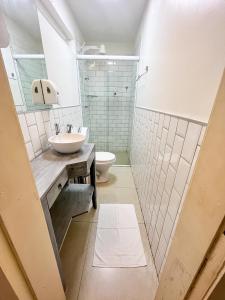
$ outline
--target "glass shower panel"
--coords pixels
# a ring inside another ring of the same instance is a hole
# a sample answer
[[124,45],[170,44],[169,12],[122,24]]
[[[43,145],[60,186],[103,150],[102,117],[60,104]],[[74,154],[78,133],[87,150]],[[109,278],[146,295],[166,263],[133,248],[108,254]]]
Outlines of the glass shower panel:
[[89,138],[90,142],[94,142],[96,145],[96,151],[108,151],[108,110],[107,87],[107,70],[103,70],[104,62],[101,62],[88,60],[79,62],[80,70],[81,96],[83,115],[84,126],[87,126],[89,129]]
[[133,113],[134,97],[134,93],[136,70],[136,63],[131,61],[107,61],[108,73],[108,97],[109,113],[108,125],[109,129],[108,144],[109,151],[116,154],[118,164],[129,164],[129,148]]
[[136,70],[136,63],[131,61],[87,60],[79,61],[82,106],[83,110],[83,114],[84,126],[89,127],[90,133],[90,142],[95,143],[97,151],[107,151],[115,153],[117,158],[117,164],[129,164],[129,146],[131,131],[131,127],[134,99],[134,93]]

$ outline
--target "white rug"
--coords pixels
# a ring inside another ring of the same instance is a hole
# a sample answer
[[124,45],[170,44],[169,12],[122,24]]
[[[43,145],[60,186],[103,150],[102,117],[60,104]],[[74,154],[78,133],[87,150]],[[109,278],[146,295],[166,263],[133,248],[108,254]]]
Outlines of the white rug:
[[100,206],[95,245],[93,266],[98,267],[139,267],[147,265],[143,247],[138,224],[136,215],[134,205],[130,204],[101,204]]

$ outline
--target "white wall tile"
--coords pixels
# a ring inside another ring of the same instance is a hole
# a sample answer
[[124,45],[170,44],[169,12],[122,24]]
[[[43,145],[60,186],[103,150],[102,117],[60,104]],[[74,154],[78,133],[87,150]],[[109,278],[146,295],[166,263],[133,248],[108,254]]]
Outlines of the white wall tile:
[[158,192],[161,196],[163,194],[165,182],[166,180],[166,176],[164,172],[162,170],[159,178],[158,188]]
[[[122,151],[127,151],[129,149],[130,135],[132,122],[131,122],[133,111],[133,104],[134,100],[131,96],[134,86],[134,77],[130,76],[125,76],[125,74],[130,75],[130,66],[121,66],[124,68],[128,68],[125,72],[118,69],[123,62],[118,62],[119,65],[116,65],[113,73],[107,73],[106,66],[100,62],[97,62],[98,71],[93,75],[89,75],[89,71],[88,71],[89,80],[83,82],[83,87],[80,92],[99,96],[97,102],[90,98],[91,99],[86,98],[83,102],[83,106],[88,104],[89,109],[83,109],[84,120],[84,124],[92,129],[90,132],[90,141],[95,143],[97,149],[108,151],[118,151],[119,148]],[[158,119],[157,123],[159,123],[158,132],[160,138],[160,129],[161,123],[159,114],[154,114],[154,118]],[[151,115],[143,111],[143,123],[147,124],[146,119]],[[109,121],[109,135],[107,128],[108,126],[106,120],[107,114]],[[112,97],[114,91],[117,91],[117,97]],[[108,138],[111,139],[111,144],[110,142],[106,148]],[[108,116],[107,106],[109,102],[109,109],[110,113]],[[125,86],[129,87],[127,92],[125,92]],[[83,68],[87,68],[87,64],[84,64]],[[108,82],[108,87],[106,87],[106,79]],[[162,113],[161,119],[165,116]],[[126,127],[126,131],[122,130]],[[105,129],[104,131],[100,129]]]
[[158,192],[155,199],[154,208],[154,210],[156,214],[156,218],[158,218],[158,215],[160,207],[161,199],[162,197]]
[[183,145],[184,139],[181,137],[177,135],[176,134],[173,147],[171,157],[170,163],[175,170],[177,169],[180,158]]
[[[82,111],[81,106],[75,106],[77,107],[59,108],[56,113],[54,108],[53,110],[31,112],[29,113],[24,113],[18,114],[19,123],[23,134],[24,140],[27,145],[26,146],[29,152],[29,156],[30,160],[34,158],[34,156],[38,156],[41,152],[47,150],[49,146],[47,138],[55,133],[51,129],[50,118],[54,125],[55,120],[55,116],[60,117],[59,123],[65,123],[65,125],[68,120],[74,127],[78,127],[82,126]],[[64,111],[64,115],[62,115],[62,110]],[[27,122],[30,126],[28,128]],[[32,144],[27,142],[32,142]],[[32,141],[31,139],[32,134]]]
[[182,209],[183,204],[187,195],[188,189],[189,189],[189,185],[187,184],[186,183],[183,195],[181,201],[180,206],[178,211],[178,215],[179,215]]
[[163,226],[164,220],[164,219],[160,211],[159,212],[156,225],[156,229],[158,234],[161,234]]
[[206,126],[203,126],[201,132],[198,142],[198,145],[201,146],[203,140],[205,135],[206,130]]
[[183,137],[186,135],[187,128],[188,124],[188,121],[181,119],[178,120],[177,130],[177,134]]
[[165,150],[164,156],[162,164],[162,168],[166,175],[168,169],[171,156],[172,150],[170,146],[166,145]]
[[26,146],[28,156],[29,160],[31,160],[35,157],[33,147],[31,142],[29,142],[25,144]]
[[32,143],[34,152],[39,152],[37,151],[41,150],[41,145],[39,136],[37,126],[35,125],[33,125],[29,127],[29,131],[31,138]]
[[18,116],[20,125],[22,132],[25,144],[26,143],[30,141],[30,137],[26,121],[25,116],[24,114],[19,114]]
[[190,169],[190,164],[189,164],[182,158],[181,157],[179,164],[175,180],[174,185],[174,186],[178,193],[182,196],[185,186],[188,176]]
[[161,254],[159,248],[156,253],[155,260],[155,265],[157,273],[159,274],[161,266]]
[[159,273],[160,272],[164,257],[166,252],[167,246],[166,240],[165,239],[163,235],[161,235],[157,250],[156,256],[155,259],[155,263],[158,275]]
[[46,122],[44,124],[47,137],[48,138],[52,136],[53,134],[51,127],[50,121]]
[[173,144],[175,136],[177,126],[177,122],[178,122],[177,118],[173,117],[171,117],[168,133],[167,139],[167,143],[171,148],[173,145]]
[[58,109],[55,109],[53,110],[54,116],[56,119],[59,118],[59,113]]
[[151,219],[151,227],[154,228],[155,228],[156,223],[157,219],[157,215],[154,209],[153,210],[153,211]]
[[160,151],[163,155],[164,154],[165,146],[166,146],[166,142],[167,138],[168,130],[167,130],[163,128],[161,140],[160,147]]
[[175,220],[178,210],[181,200],[181,196],[179,195],[175,189],[176,188],[173,188],[169,203],[168,210],[169,213],[172,220]]
[[190,123],[189,123],[187,131],[182,152],[182,157],[186,159],[189,163],[190,162],[192,161],[199,138],[201,132],[202,126],[198,124]]
[[173,220],[172,222],[171,218],[169,214],[167,214],[165,220],[163,228],[163,235],[167,242],[169,242],[171,233],[172,232],[173,224]]
[[157,131],[157,135],[160,139],[161,137],[162,131],[164,119],[164,114],[160,114],[159,121],[158,129]]
[[149,241],[151,241],[153,237],[154,231],[154,230],[151,226],[151,224],[148,229],[148,237]]
[[176,174],[175,170],[170,166],[169,166],[167,174],[167,176],[165,184],[165,191],[166,191],[169,196],[171,192],[173,187]]
[[49,146],[48,140],[46,135],[42,135],[40,138],[41,146],[43,151],[47,150]]
[[50,120],[49,113],[49,111],[42,111],[42,115],[44,122],[46,122]]
[[163,125],[167,130],[169,128],[170,120],[170,116],[169,115],[165,115],[164,121],[164,125]]
[[159,241],[159,238],[156,230],[155,229],[152,241],[152,251],[153,257],[155,257]]
[[27,125],[30,126],[36,124],[36,122],[34,113],[27,113],[25,114]]
[[166,191],[164,191],[161,202],[160,211],[160,212],[163,217],[164,219],[165,217],[167,210],[170,197],[169,196]]
[[38,129],[39,134],[40,136],[45,134],[45,129],[43,120],[42,113],[40,112],[35,112],[35,116]]
[[162,165],[163,157],[160,152],[158,155],[158,158],[156,166],[156,170],[155,173],[156,171],[156,176],[159,177]]
[[195,167],[196,162],[199,154],[200,148],[200,146],[197,146],[194,157],[192,163],[191,167],[187,181],[187,184],[189,184],[193,174]]
[[[158,267],[156,271],[161,272],[161,264],[167,254],[167,251],[161,251],[160,241],[164,244],[163,248],[167,249],[171,242],[172,235],[175,230],[180,211],[185,200],[185,192],[188,188],[188,184],[190,180],[199,151],[198,143],[201,144],[201,138],[197,137],[199,124],[176,117],[165,115],[162,128],[161,130],[162,118],[161,114],[143,109],[135,108],[135,117],[133,125],[133,136],[131,144],[131,162],[136,188],[137,186],[138,195],[143,213],[145,223],[148,229],[148,236],[152,250],[153,248],[155,262]],[[182,156],[182,152],[184,145],[184,141],[188,144],[190,140],[190,145],[186,145],[187,149],[184,152],[184,159]],[[189,152],[194,148],[195,155],[191,156]],[[195,137],[195,143],[191,137],[192,133]],[[159,245],[156,247],[158,239],[160,238]],[[171,154],[173,149],[173,158]],[[165,143],[165,135],[167,137]]]

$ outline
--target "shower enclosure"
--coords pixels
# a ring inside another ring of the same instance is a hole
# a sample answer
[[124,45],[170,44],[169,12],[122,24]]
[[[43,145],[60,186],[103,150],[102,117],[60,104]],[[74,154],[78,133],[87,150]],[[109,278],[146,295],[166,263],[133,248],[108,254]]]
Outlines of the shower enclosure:
[[96,147],[96,151],[107,151],[115,153],[117,159],[116,164],[125,165],[129,165],[129,150],[131,131],[135,89],[136,67],[136,61],[132,60],[86,59],[81,59],[79,62],[81,101],[82,102],[83,120],[84,126],[88,127],[90,132],[89,141],[95,143]]

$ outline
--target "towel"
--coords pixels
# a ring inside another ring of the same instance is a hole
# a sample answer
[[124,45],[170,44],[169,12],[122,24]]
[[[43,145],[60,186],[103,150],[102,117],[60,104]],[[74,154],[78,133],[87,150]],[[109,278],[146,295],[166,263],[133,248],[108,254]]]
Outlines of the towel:
[[107,267],[112,268],[121,267],[141,267],[147,265],[143,246],[136,215],[134,205],[130,204],[101,204],[100,206],[96,237],[94,255],[93,266],[98,267]]

